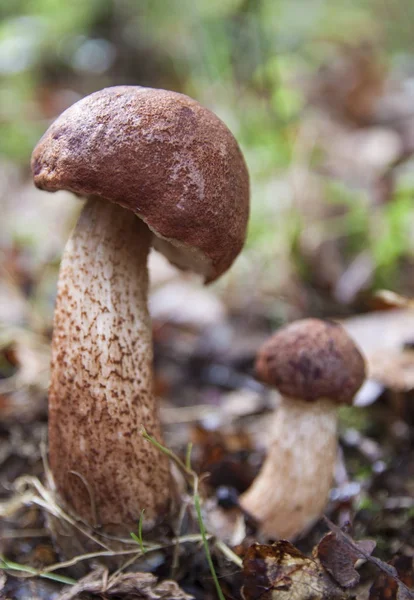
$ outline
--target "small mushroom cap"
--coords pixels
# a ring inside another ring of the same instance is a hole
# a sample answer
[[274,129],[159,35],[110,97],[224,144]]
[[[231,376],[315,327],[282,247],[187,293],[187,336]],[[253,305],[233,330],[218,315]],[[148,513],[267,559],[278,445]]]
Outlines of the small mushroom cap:
[[259,351],[256,362],[256,374],[263,382],[278,389],[285,396],[310,401],[326,398],[338,403],[351,404],[355,394],[365,380],[365,362],[360,352],[343,327],[337,323],[315,319],[304,319],[283,327],[268,339]]
[[211,281],[227,270],[240,251],[244,243],[249,211],[249,180],[246,166],[236,140],[220,119],[193,99],[175,92],[134,86],[120,86],[101,90],[84,98],[67,109],[49,128],[35,148],[32,157],[32,170],[36,186],[47,191],[68,190],[84,196],[97,195],[128,208],[146,222],[157,238],[153,244],[180,268],[191,268]]

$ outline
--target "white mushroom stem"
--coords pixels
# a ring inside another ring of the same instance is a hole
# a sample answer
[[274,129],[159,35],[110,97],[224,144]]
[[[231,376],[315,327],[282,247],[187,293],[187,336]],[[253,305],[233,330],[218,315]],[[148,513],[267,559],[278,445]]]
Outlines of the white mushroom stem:
[[147,260],[152,234],[147,226],[130,211],[99,198],[91,198],[87,202],[65,250],[60,272],[54,324],[51,381],[49,399],[50,464],[57,491],[67,507],[89,525],[104,526],[106,531],[130,531],[145,508],[144,523],[150,525],[166,514],[171,496],[171,486],[168,459],[140,435],[142,427],[161,440],[158,412],[153,394],[153,358],[151,324],[147,308],[148,275]]
[[307,402],[297,399],[283,398],[271,426],[273,440],[261,470],[251,486],[240,498],[241,506],[259,522],[262,533],[271,538],[280,538],[291,539],[307,529],[323,513],[332,483],[337,453],[337,407],[334,402],[323,399],[313,402]]

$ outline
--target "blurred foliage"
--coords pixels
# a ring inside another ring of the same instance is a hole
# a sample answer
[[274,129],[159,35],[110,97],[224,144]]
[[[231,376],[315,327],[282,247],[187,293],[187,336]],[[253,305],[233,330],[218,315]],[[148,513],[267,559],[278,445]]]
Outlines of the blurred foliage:
[[[396,49],[403,42],[405,25],[414,11],[411,2],[395,1],[379,9],[375,1],[330,2],[318,0],[256,0],[168,0],[142,0],[138,2],[131,0],[76,0],[64,5],[58,0],[16,0],[0,3],[0,52],[2,152],[16,159],[25,160],[44,124],[36,121],[43,116],[55,116],[41,106],[41,97],[46,87],[59,85],[74,93],[85,94],[105,85],[122,82],[146,85],[166,84],[208,101],[235,130],[241,142],[254,155],[253,166],[260,164],[262,173],[287,164],[291,157],[289,149],[292,141],[289,125],[294,125],[301,106],[301,99],[289,84],[289,78],[307,66],[315,68],[326,58],[326,46],[316,42],[340,34],[340,38],[375,37],[377,32],[385,36],[390,49]],[[398,17],[398,37],[394,39],[395,20],[388,22],[390,10]],[[373,21],[373,4],[379,21]],[[407,34],[406,51],[412,41]]]
[[[299,220],[292,212],[292,196],[286,176],[297,157],[298,132],[307,103],[304,81],[330,58],[336,44],[371,40],[380,46],[384,64],[394,66],[410,78],[414,70],[411,24],[414,18],[414,5],[411,0],[395,0],[380,3],[376,0],[142,0],[72,0],[69,4],[57,0],[0,0],[0,154],[27,170],[31,150],[51,119],[83,95],[106,86],[123,83],[165,87],[188,93],[210,107],[227,123],[241,144],[251,173],[253,205],[247,249],[262,253],[264,263],[295,247]],[[362,192],[336,183],[327,183],[323,192],[327,202],[345,202],[349,210],[339,224],[348,236],[347,251],[351,257],[365,248],[369,249],[375,261],[374,284],[391,285],[390,279],[402,258],[410,252],[408,223],[412,221],[411,205],[413,181],[397,186],[394,202],[375,208],[375,225],[370,207],[360,200]]]

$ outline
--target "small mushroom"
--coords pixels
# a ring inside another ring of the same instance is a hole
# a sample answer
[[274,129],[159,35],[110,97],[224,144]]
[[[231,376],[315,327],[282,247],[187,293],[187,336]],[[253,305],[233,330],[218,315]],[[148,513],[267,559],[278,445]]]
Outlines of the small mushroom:
[[271,426],[272,442],[261,470],[251,486],[240,498],[241,506],[259,522],[263,534],[271,538],[293,538],[308,528],[322,514],[327,501],[332,482],[337,453],[337,410],[339,404],[351,404],[354,396],[365,379],[365,363],[361,354],[342,326],[333,322],[314,319],[305,319],[281,328],[263,345],[257,356],[256,371],[258,378],[267,384],[278,389],[282,398]]
[[84,98],[65,111],[48,129],[32,153],[32,168],[35,186],[48,191],[68,190],[88,198],[83,211],[65,250],[60,272],[53,333],[51,382],[49,396],[49,458],[57,493],[67,507],[89,525],[100,526],[106,531],[129,532],[145,509],[144,524],[151,526],[166,516],[173,494],[168,459],[140,435],[142,427],[162,442],[158,412],[153,393],[153,357],[151,327],[147,306],[147,255],[152,244],[178,266],[201,274],[207,282],[213,281],[229,268],[243,246],[248,216],[249,184],[245,162],[235,139],[219,118],[188,96],[168,91],[131,86],[106,88]]

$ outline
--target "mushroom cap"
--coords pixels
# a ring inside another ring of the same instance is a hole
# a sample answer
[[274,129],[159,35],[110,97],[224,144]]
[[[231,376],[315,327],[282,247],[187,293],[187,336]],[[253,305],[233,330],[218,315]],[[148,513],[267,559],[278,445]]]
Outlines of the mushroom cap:
[[78,101],[59,116],[46,132],[32,153],[32,170],[35,184],[38,188],[53,192],[64,189],[85,196],[96,195],[116,203],[132,211],[146,223],[156,236],[154,246],[166,254],[170,261],[182,268],[191,268],[211,281],[218,277],[231,265],[244,244],[249,211],[249,176],[242,154],[233,135],[218,117],[191,98],[175,92],[134,86],[117,86],[98,91]]
[[338,403],[351,404],[355,394],[365,380],[365,363],[363,357],[353,341],[342,326],[334,322],[310,318],[297,321],[281,328],[265,342],[258,352],[256,363],[256,374],[263,382],[278,389],[285,396],[310,401],[326,398]]

